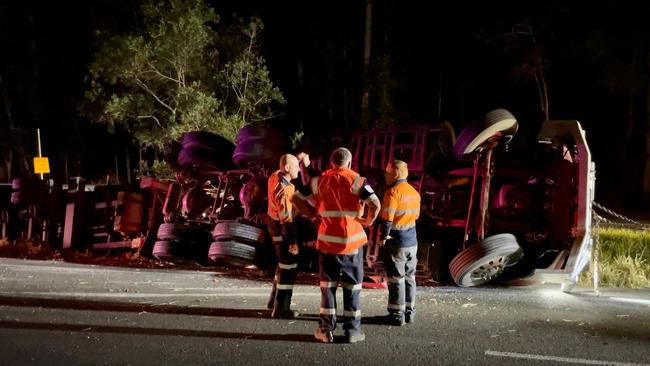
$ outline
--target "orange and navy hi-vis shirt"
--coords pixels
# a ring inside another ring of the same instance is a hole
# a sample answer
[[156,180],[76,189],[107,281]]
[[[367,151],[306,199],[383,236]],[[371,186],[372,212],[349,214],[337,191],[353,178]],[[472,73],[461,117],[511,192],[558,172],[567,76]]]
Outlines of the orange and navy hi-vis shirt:
[[421,199],[419,193],[404,179],[398,179],[384,194],[380,216],[382,221],[381,230],[381,239],[383,240],[389,235],[394,239],[398,246],[403,247],[408,247],[417,245],[416,222],[420,213],[420,205]]
[[[268,179],[267,191],[268,203],[267,215],[274,221],[269,227],[274,243],[279,243],[282,239],[289,244],[295,243],[295,230],[293,226],[293,218],[291,198],[295,191],[295,186],[282,176],[280,171],[276,170]],[[281,232],[277,232],[280,226],[281,224]]]
[[365,188],[365,179],[360,177],[358,173],[346,168],[334,168],[326,171],[319,177],[312,178],[310,187],[319,214],[321,218],[316,245],[319,251],[329,254],[352,254],[367,242],[366,234],[358,219],[361,207],[360,200],[368,199],[362,193],[362,188],[370,190],[369,194],[374,194],[370,188]]

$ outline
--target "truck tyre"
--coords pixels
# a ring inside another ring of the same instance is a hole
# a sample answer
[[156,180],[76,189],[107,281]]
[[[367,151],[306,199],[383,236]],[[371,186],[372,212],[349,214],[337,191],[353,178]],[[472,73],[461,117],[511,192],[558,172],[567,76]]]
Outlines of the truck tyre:
[[244,168],[248,167],[249,163],[255,162],[272,166],[276,166],[282,153],[282,146],[280,145],[271,143],[265,140],[247,140],[237,144],[232,157],[233,162],[240,168]]
[[253,246],[235,241],[230,240],[228,241],[216,241],[211,244],[208,253],[208,258],[212,261],[218,263],[222,263],[235,266],[243,267],[252,264],[254,260],[256,250]]
[[234,222],[227,221],[223,222],[217,222],[213,231],[213,238],[217,241],[233,239],[254,245],[261,243],[264,243],[265,237],[265,231],[256,227],[250,225]]
[[181,142],[182,148],[195,147],[204,148],[223,153],[225,155],[232,154],[234,148],[234,144],[226,138],[216,134],[204,131],[193,131],[191,132],[186,132],[182,137]]
[[523,251],[517,242],[516,238],[511,234],[504,233],[488,237],[479,243],[474,244],[468,247],[456,255],[449,265],[450,273],[454,281],[458,286],[467,287],[482,285],[492,280],[502,274],[505,268],[514,264],[520,260],[523,255]]
[[217,151],[203,147],[197,147],[193,146],[184,148],[180,152],[177,159],[178,164],[185,169],[192,170],[199,172],[204,172],[228,170],[232,168],[232,164],[230,164],[230,156],[228,152]]

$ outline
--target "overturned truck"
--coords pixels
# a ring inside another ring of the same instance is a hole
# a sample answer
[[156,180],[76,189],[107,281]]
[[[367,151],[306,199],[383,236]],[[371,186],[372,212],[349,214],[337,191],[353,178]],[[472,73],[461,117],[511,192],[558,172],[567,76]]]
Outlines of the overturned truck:
[[[457,139],[451,124],[402,126],[398,128],[378,128],[354,134],[349,146],[353,154],[353,168],[361,173],[380,195],[383,190],[382,170],[391,159],[405,160],[409,166],[409,181],[422,195],[421,216],[417,226],[419,241],[418,255],[420,272],[440,282],[452,282],[460,286],[478,286],[497,279],[526,278],[530,280],[562,283],[565,291],[571,290],[580,273],[589,263],[591,255],[591,206],[594,192],[595,172],[584,132],[578,121],[545,121],[535,141],[526,142],[531,147],[525,158],[506,149],[518,130],[518,122],[508,111],[498,108],[462,129]],[[188,133],[183,138],[178,156],[179,169],[175,180],[167,185],[160,213],[164,223],[158,227],[152,255],[167,261],[206,261],[240,266],[255,265],[262,268],[272,268],[275,263],[271,240],[266,233],[266,178],[277,166],[279,156],[288,150],[288,144],[276,130],[250,125],[239,130],[235,145],[218,136],[203,132]],[[303,269],[314,270],[315,254],[313,247],[316,229],[308,220],[296,217],[300,221]],[[365,251],[367,273],[382,276],[382,255],[375,230],[371,230]],[[312,168],[321,169],[326,163],[318,156],[327,156],[326,151],[319,153],[308,151],[312,156]]]

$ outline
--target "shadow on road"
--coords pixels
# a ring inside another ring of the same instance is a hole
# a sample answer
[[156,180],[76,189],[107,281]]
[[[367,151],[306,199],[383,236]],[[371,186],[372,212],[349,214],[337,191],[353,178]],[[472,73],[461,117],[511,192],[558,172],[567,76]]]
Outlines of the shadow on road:
[[382,316],[363,317],[361,321],[362,324],[375,325],[386,325],[386,322],[385,315],[380,315]]
[[[164,305],[129,303],[64,299],[52,299],[33,297],[22,297],[0,296],[0,305],[9,306],[32,307],[37,307],[55,309],[65,309],[95,311],[114,311],[140,313],[144,312],[156,314],[193,315],[238,318],[246,318],[271,319],[269,311],[264,309],[238,309],[195,307],[172,305]],[[385,325],[384,316],[370,316],[361,318],[361,324]],[[304,314],[292,320],[297,320],[318,322],[319,318],[319,314]],[[26,324],[33,324],[29,323],[16,322],[17,325]],[[69,325],[76,329],[77,325]],[[49,324],[43,324],[44,327]],[[342,317],[339,321],[343,321]],[[0,322],[0,325],[5,324]]]
[[[362,317],[361,323],[365,325],[386,325],[385,315],[381,315],[379,316],[370,316]],[[320,314],[315,314],[301,313],[299,317],[294,320],[308,320],[318,322],[320,317]],[[342,326],[344,319],[341,315],[337,315],[337,326]]]
[[[103,311],[134,312],[138,313],[143,312],[164,314],[209,316],[220,317],[249,318],[270,318],[270,312],[265,309],[244,309],[222,308],[195,307],[174,305],[158,304],[124,303],[126,302],[109,302],[66,299],[58,299],[0,296],[0,305],[10,306],[31,307],[38,307],[58,309],[88,310],[93,311]],[[318,319],[318,317],[306,316],[302,316],[295,319],[309,321]]]
[[41,330],[56,331],[88,332],[107,333],[135,334],[150,335],[199,337],[261,340],[304,342],[313,343],[316,342],[312,334],[273,334],[243,333],[216,331],[181,329],[153,328],[114,326],[79,324],[66,324],[10,321],[0,321],[0,328]]

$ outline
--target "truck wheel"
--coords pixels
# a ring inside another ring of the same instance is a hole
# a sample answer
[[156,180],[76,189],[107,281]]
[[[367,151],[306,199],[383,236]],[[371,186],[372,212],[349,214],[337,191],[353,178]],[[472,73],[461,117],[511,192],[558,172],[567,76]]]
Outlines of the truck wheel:
[[278,130],[271,128],[263,126],[248,124],[241,128],[238,132],[235,140],[236,144],[242,143],[248,141],[258,141],[263,140],[269,143],[276,144],[282,144],[283,140],[282,135]]
[[436,142],[440,151],[443,156],[453,156],[453,147],[456,142],[456,135],[453,126],[446,120],[442,126],[441,125],[442,129],[438,137]]
[[234,144],[226,138],[216,134],[204,131],[194,131],[190,132],[186,132],[182,137],[181,142],[182,148],[193,147],[205,148],[219,152],[223,152],[224,155],[232,154],[234,148]]
[[191,169],[199,172],[229,170],[232,166],[229,164],[230,158],[229,153],[214,150],[209,148],[192,146],[184,148],[180,152],[177,159],[178,164],[185,169]]
[[518,128],[518,123],[514,116],[508,111],[504,109],[497,109],[485,114],[483,125],[483,130],[470,141],[465,148],[464,154],[469,154],[473,152],[487,140],[498,132],[501,132],[506,138],[506,143],[508,143]]
[[198,265],[199,263],[191,258],[197,257],[196,251],[200,249],[198,246],[188,242],[172,241],[168,241],[159,241],[155,242],[152,253],[153,256],[158,259],[163,261],[170,262],[181,265]]
[[246,168],[250,162],[254,162],[267,164],[273,166],[277,165],[278,160],[282,154],[281,146],[277,144],[271,143],[265,140],[244,140],[236,145],[232,158],[233,162],[240,168]]
[[217,223],[213,231],[213,237],[216,241],[233,239],[255,245],[259,243],[263,243],[265,238],[265,231],[256,227],[250,225],[234,222],[226,222]]
[[504,233],[488,237],[482,241],[468,247],[455,256],[449,265],[450,272],[454,281],[458,286],[467,287],[482,285],[492,280],[502,274],[505,268],[514,264],[519,261],[523,255],[523,251],[517,242],[516,238],[511,234]]
[[208,258],[213,262],[229,264],[230,265],[242,267],[253,263],[255,256],[256,249],[252,246],[234,241],[214,241],[211,245],[208,252]]
[[462,129],[453,146],[453,154],[455,158],[459,161],[463,161],[463,159],[466,154],[466,150],[470,143],[481,133],[482,129],[482,124],[480,120],[475,120],[466,127]]
[[157,236],[158,240],[169,241],[180,240],[181,238],[180,232],[188,228],[185,224],[171,223],[164,223],[159,226]]
[[163,240],[165,241],[159,241],[155,242],[153,249],[152,254],[157,259],[165,261],[174,262],[174,260],[178,258],[177,253],[179,249],[179,242],[175,241]]

